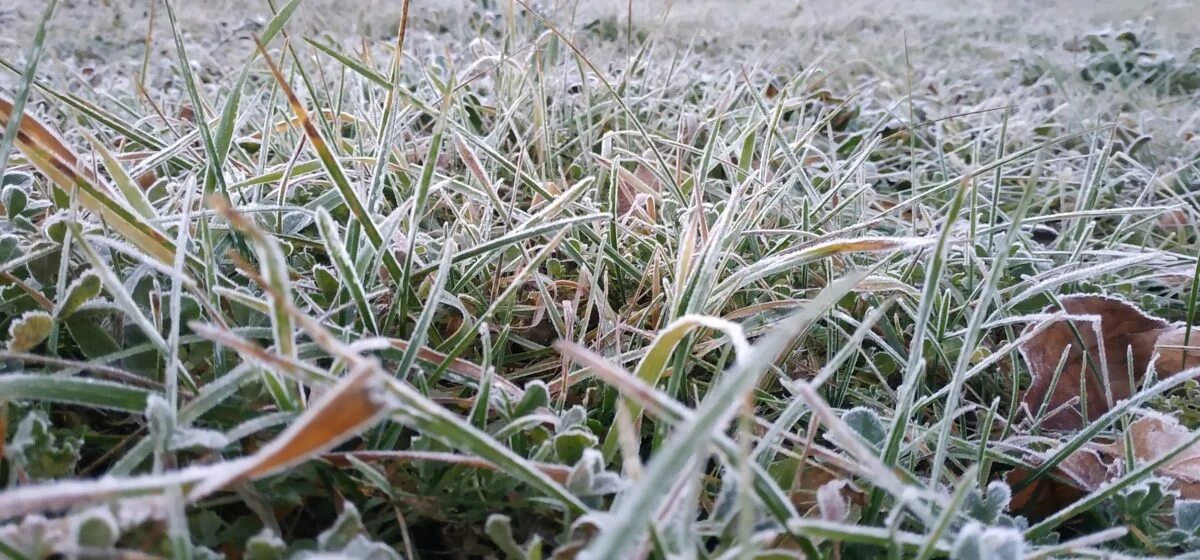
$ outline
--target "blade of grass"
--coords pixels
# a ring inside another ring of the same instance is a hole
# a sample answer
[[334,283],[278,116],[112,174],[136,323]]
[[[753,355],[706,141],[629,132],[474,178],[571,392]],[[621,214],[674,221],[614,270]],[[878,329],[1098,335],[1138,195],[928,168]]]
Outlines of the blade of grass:
[[[225,199],[219,196],[209,196],[209,205],[227,219],[231,225],[250,237],[259,255],[261,273],[270,286],[267,298],[271,308],[271,322],[275,337],[276,346],[285,358],[293,359],[297,356],[294,325],[287,309],[292,297],[289,269],[285,258],[277,240],[251,224],[247,219],[233,210]],[[277,405],[284,411],[296,411],[302,406],[302,398],[299,390],[291,388],[278,374],[268,373],[264,380]]]
[[358,310],[360,316],[369,333],[378,335],[379,329],[374,312],[363,288],[363,283],[345,250],[343,241],[332,218],[324,208],[319,208],[316,214],[316,220],[319,231],[324,241],[326,251],[339,274],[343,285],[349,292]]
[[[999,246],[988,277],[979,294],[977,303],[968,322],[962,348],[954,367],[944,410],[951,414],[958,409],[959,403],[973,352],[982,332],[981,328],[991,303],[997,298],[995,293],[1001,280],[1008,271],[1006,266],[1011,247],[1016,242],[1024,216],[1028,211],[1034,194],[1036,179],[1028,184],[1016,209],[1010,217],[1009,228],[1005,236],[1004,245]],[[946,421],[939,432],[929,479],[931,485],[938,485],[948,449],[948,441],[953,422]],[[922,553],[933,552],[927,548]]]
[[25,400],[74,405],[125,412],[139,415],[144,412],[148,397],[153,393],[145,389],[133,387],[125,384],[94,379],[70,377],[53,377],[42,375],[17,373],[0,375],[0,392],[6,400],[18,401]]
[[[127,315],[158,350],[164,359],[170,359],[173,353],[153,323],[149,320],[138,306],[120,278],[95,251],[83,234],[79,224],[67,221],[67,225],[76,241],[73,245],[81,251],[101,278],[104,287]],[[181,365],[179,371],[184,374],[183,379],[186,386],[191,392],[196,390],[195,381]]]
[[[635,370],[635,376],[649,386],[656,386],[664,374],[668,362],[679,344],[688,333],[698,329],[711,329],[723,333],[729,340],[738,356],[747,355],[751,349],[740,326],[735,323],[718,318],[696,315],[688,315],[678,319],[659,333],[649,347],[646,354]],[[626,398],[620,401],[616,414],[626,416],[635,433],[640,427],[642,408],[636,401]],[[617,432],[613,430],[608,433],[603,447],[606,460],[612,460],[617,448]]]
[[[83,207],[99,215],[107,224],[140,249],[168,266],[174,261],[175,245],[161,232],[113,197],[108,189],[96,181],[90,173],[80,172],[77,168],[78,159],[74,152],[44,125],[26,114],[20,121],[16,142],[17,146],[35,166],[70,197],[77,197]],[[0,97],[0,121],[7,123],[15,122],[14,106]],[[203,269],[203,263],[193,259],[188,262]]]
[[451,259],[454,249],[453,236],[448,230],[442,237],[446,240],[439,260],[438,271],[431,286],[428,299],[414,327],[413,334],[397,368],[397,374],[400,379],[407,379],[410,369],[416,361],[420,351],[424,346],[428,336],[428,332],[436,312],[451,269]]
[[772,331],[745,353],[739,353],[735,365],[715,383],[697,410],[693,421],[679,429],[651,459],[644,477],[632,488],[627,491],[613,508],[605,527],[581,554],[580,559],[602,559],[623,557],[624,552],[639,542],[647,529],[650,517],[658,508],[673,480],[700,454],[704,452],[715,433],[723,430],[761,374],[777,359],[779,354],[797,334],[853,288],[866,274],[859,271],[834,282],[821,292],[812,302]]
[[382,255],[383,263],[391,277],[392,281],[397,283],[405,276],[391,249],[382,237],[373,219],[367,211],[356,191],[350,183],[339,161],[312,121],[307,110],[300,101],[277,66],[265,49],[262,43],[257,43],[260,52],[270,68],[275,79],[286,96],[291,109],[299,121],[312,149],[316,152],[328,176],[337,188],[343,202],[361,226],[371,244]]
[[38,66],[45,49],[46,29],[47,25],[52,18],[57,4],[57,0],[49,0],[40,19],[26,58],[28,62],[17,86],[16,93],[12,106],[11,113],[15,115],[6,125],[3,136],[0,140],[0,178],[4,177],[6,172],[8,159],[16,139],[24,111],[37,71]]

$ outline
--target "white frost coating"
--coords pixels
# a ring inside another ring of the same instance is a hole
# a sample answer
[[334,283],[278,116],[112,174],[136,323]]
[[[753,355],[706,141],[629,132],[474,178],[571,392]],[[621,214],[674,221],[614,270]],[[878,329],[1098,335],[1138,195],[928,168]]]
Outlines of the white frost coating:
[[171,450],[176,450],[192,448],[201,448],[213,450],[220,450],[226,447],[230,442],[229,438],[224,434],[213,430],[189,428],[183,428],[175,431],[172,435],[169,446]]
[[147,496],[116,501],[109,506],[94,509],[58,519],[50,519],[38,514],[29,515],[17,523],[0,527],[0,542],[4,542],[20,551],[32,552],[40,543],[50,544],[55,553],[71,555],[78,552],[77,542],[73,537],[74,527],[88,517],[94,517],[99,510],[106,511],[118,533],[154,520],[165,519],[168,510],[165,498],[161,496]]
[[391,348],[391,340],[381,337],[367,337],[351,343],[349,346],[353,351],[363,353],[361,352],[381,351]]
[[1017,304],[1035,295],[1048,292],[1054,287],[1068,282],[1090,278],[1111,271],[1159,258],[1163,255],[1148,253],[1102,263],[1084,268],[1047,279],[1031,286],[1024,291],[1008,300],[1003,307],[1004,311],[1010,309]]
[[230,461],[213,465],[190,467],[169,473],[125,478],[106,477],[92,480],[69,480],[19,487],[0,493],[0,520],[9,519],[40,512],[62,510],[73,506],[116,498],[128,495],[154,491],[172,485],[186,484],[214,476],[232,467]]
[[89,509],[79,514],[70,517],[71,537],[70,541],[74,544],[80,543],[81,537],[81,533],[84,523],[98,520],[105,525],[112,540],[104,545],[111,546],[119,537],[121,532],[119,523],[109,507],[101,506],[97,506]]

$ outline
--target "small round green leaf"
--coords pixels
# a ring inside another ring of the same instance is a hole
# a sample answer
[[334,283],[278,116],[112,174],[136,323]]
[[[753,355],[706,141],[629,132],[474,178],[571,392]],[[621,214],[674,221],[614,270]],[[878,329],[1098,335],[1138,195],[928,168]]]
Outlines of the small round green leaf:
[[101,290],[101,282],[99,276],[89,270],[74,281],[68,287],[64,297],[59,303],[56,316],[60,318],[68,317],[78,310],[83,304],[99,295]]

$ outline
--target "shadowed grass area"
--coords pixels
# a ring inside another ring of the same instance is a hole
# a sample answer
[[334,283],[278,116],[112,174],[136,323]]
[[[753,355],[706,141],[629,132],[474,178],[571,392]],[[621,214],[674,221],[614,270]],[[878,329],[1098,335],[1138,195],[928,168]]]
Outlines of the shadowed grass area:
[[[0,326],[8,330],[0,374],[0,553],[14,558],[138,554],[178,558],[667,558],[918,557],[989,558],[1169,554],[1200,550],[1197,383],[1192,351],[1198,245],[1195,88],[1200,59],[1164,27],[1139,24],[1039,42],[979,61],[930,49],[930,37],[883,32],[873,25],[908,18],[893,11],[833,14],[805,29],[861,28],[876,44],[791,62],[730,43],[730,35],[679,37],[700,8],[594,14],[594,7],[498,2],[381,11],[369,35],[348,43],[311,25],[349,19],[318,0],[269,3],[270,15],[215,42],[196,27],[203,10],[173,2],[146,7],[141,69],[101,65],[63,73],[64,60],[43,61],[65,16],[49,3],[19,59],[2,59],[0,170]],[[827,48],[843,41],[814,31],[796,43]],[[994,33],[1017,24],[996,12]],[[942,37],[963,42],[967,25]]]

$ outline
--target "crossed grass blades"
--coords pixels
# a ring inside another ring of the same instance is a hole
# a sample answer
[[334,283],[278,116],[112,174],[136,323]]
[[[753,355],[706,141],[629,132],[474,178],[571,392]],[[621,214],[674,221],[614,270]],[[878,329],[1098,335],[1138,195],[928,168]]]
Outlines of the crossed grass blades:
[[565,32],[520,4],[459,63],[404,44],[406,18],[394,43],[356,51],[286,32],[301,0],[279,5],[233,80],[214,89],[195,79],[173,5],[165,3],[183,89],[170,108],[135,101],[145,115],[110,109],[36,75],[45,22],[24,65],[13,100],[0,99],[2,190],[0,301],[8,331],[0,389],[1,553],[15,558],[143,552],[180,558],[508,556],[518,558],[935,556],[1005,558],[1192,550],[1200,546],[1195,415],[1170,403],[1195,392],[1192,336],[1196,242],[1184,197],[1157,199],[1158,177],[1100,129],[1046,136],[1057,127],[1011,128],[1005,105],[929,123],[905,123],[855,90],[840,98],[819,66],[782,81],[755,69],[730,72],[722,88],[656,62],[671,53],[646,41],[616,71],[592,59],[633,39]]

